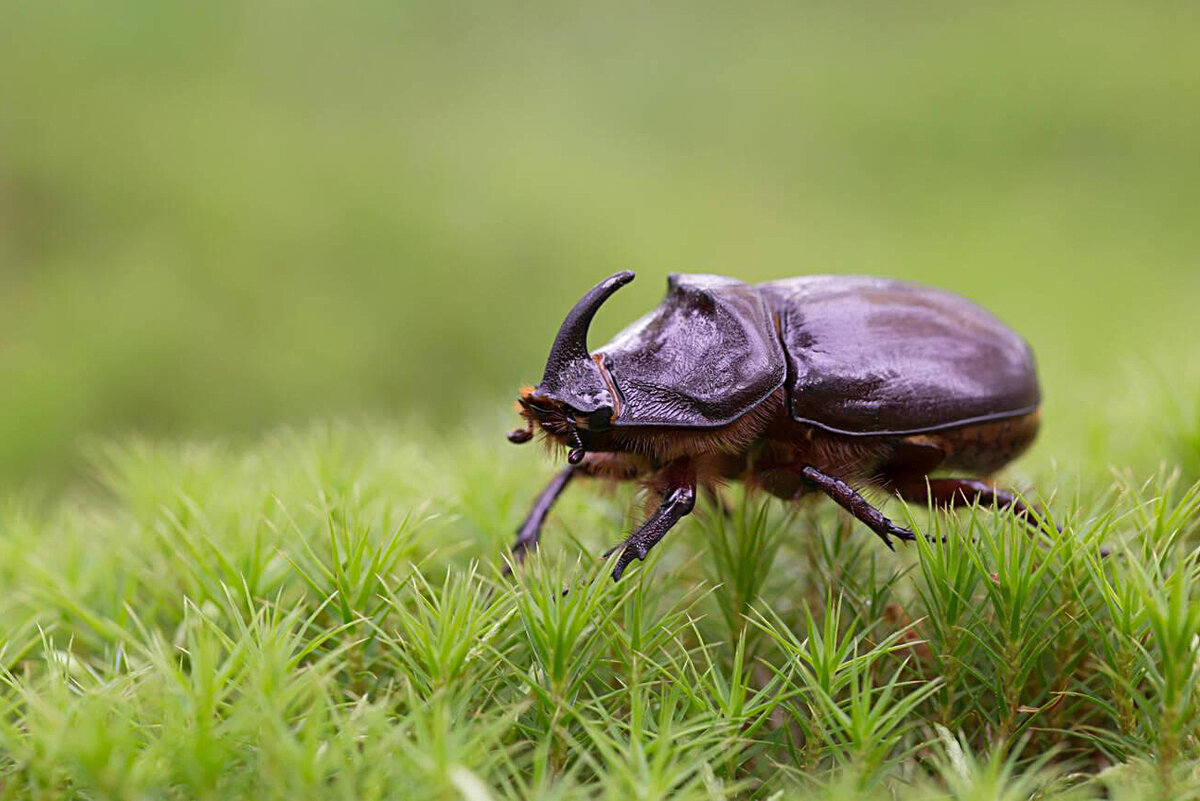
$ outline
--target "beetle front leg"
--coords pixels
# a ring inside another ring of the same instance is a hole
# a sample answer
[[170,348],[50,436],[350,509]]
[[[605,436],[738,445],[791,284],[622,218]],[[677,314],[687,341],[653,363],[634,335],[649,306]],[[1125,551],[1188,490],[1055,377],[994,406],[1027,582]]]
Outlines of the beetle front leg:
[[[535,499],[529,513],[519,528],[517,538],[511,550],[514,561],[521,563],[528,552],[536,549],[539,543],[541,532],[547,517],[555,502],[582,467],[578,466],[568,466],[561,469]],[[511,564],[506,564],[503,571],[504,575],[511,574]]]
[[800,474],[803,478],[818,488],[880,537],[888,548],[895,551],[890,538],[894,536],[903,541],[910,541],[916,538],[911,530],[896,525],[843,480],[825,473],[813,466],[807,465],[801,468]]
[[644,560],[650,551],[677,522],[693,511],[696,494],[696,476],[692,465],[685,459],[671,465],[666,472],[667,485],[663,492],[663,499],[658,509],[624,542],[608,550],[603,556],[608,556],[618,549],[623,550],[612,573],[613,581],[618,581],[629,564],[635,559]]

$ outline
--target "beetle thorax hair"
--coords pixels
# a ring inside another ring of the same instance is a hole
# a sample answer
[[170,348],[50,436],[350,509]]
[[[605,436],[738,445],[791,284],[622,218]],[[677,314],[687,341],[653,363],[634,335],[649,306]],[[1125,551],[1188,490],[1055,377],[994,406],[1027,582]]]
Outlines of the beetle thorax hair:
[[646,455],[660,462],[666,462],[682,457],[742,453],[760,437],[781,411],[786,397],[783,390],[779,390],[727,425],[716,428],[614,427],[612,437],[616,450]]
[[[762,434],[773,419],[781,412],[785,394],[780,390],[758,404],[744,415],[725,426],[710,429],[653,427],[622,427],[618,425],[590,436],[595,452],[630,453],[663,463],[682,457],[741,453]],[[587,430],[564,404],[539,398],[536,407],[523,395],[524,403],[518,403],[518,411],[527,422],[531,430],[539,433],[549,447],[572,447],[573,437],[580,433],[587,435]]]

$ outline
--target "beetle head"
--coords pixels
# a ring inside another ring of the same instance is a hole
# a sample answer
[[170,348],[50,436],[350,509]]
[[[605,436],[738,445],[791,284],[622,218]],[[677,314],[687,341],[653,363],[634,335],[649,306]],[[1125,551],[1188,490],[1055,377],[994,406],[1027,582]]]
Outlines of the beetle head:
[[534,423],[571,448],[569,459],[573,465],[582,460],[591,434],[608,426],[613,415],[615,400],[602,368],[587,350],[587,333],[596,311],[618,289],[633,280],[634,272],[622,271],[606,278],[595,286],[578,301],[567,315],[551,347],[542,381],[538,386],[524,390],[519,401],[522,413],[529,423],[528,428],[510,431],[509,440],[518,443],[530,440]]

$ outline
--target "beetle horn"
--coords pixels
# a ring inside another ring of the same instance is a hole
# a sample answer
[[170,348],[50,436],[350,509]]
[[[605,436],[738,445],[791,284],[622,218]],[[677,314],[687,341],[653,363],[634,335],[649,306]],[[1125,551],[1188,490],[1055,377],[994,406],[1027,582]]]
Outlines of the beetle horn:
[[564,403],[578,412],[589,414],[605,408],[612,409],[615,402],[598,368],[589,355],[587,344],[588,329],[597,310],[616,290],[633,280],[635,273],[624,271],[610,276],[595,286],[576,303],[565,319],[555,339],[548,357],[542,382],[534,389],[536,394]]
[[566,317],[555,339],[548,357],[543,384],[550,384],[575,362],[588,360],[587,336],[589,327],[596,312],[605,301],[620,288],[633,280],[635,274],[630,271],[622,271],[608,277],[596,285],[577,302]]

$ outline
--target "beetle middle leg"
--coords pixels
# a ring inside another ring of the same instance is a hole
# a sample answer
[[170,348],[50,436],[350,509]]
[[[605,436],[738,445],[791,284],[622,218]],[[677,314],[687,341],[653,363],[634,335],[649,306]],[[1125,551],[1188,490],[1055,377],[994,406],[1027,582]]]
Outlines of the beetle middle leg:
[[608,550],[604,555],[608,556],[619,549],[623,549],[612,574],[614,581],[618,581],[630,563],[635,560],[644,560],[650,551],[680,519],[691,513],[695,505],[696,491],[696,472],[689,459],[680,459],[668,466],[663,476],[666,484],[662,492],[662,501],[658,509],[624,542]]
[[903,541],[910,541],[916,538],[913,532],[894,523],[843,480],[828,474],[811,465],[805,465],[800,470],[800,475],[808,482],[818,488],[880,537],[886,546],[894,552],[894,546],[891,541],[892,536]]
[[704,488],[704,493],[713,506],[717,509],[726,520],[732,520],[734,516],[734,508],[725,494],[721,487],[714,485],[706,485]]

